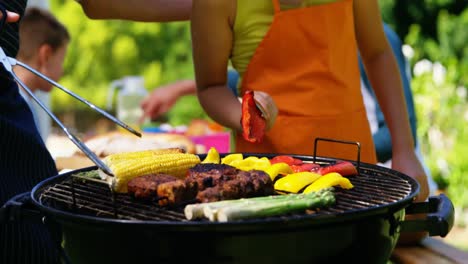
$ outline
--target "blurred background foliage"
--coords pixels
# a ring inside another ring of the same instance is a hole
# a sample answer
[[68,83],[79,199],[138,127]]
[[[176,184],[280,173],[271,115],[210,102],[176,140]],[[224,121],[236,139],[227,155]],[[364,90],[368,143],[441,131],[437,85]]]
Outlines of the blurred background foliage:
[[412,87],[414,95],[418,121],[418,135],[425,158],[433,177],[437,182],[440,188],[446,188],[448,194],[457,208],[468,208],[468,176],[468,162],[464,155],[468,150],[468,106],[467,102],[468,84],[468,13],[468,0],[423,0],[406,1],[380,0],[383,13],[384,20],[391,24],[406,44],[406,52],[411,64],[413,71]]
[[[91,20],[87,18],[81,8],[75,1],[63,0],[51,0],[50,5],[51,9],[61,22],[65,24],[70,32],[72,40],[70,44],[65,63],[65,73],[60,83],[100,107],[105,107],[111,81],[129,75],[142,75],[145,80],[145,86],[149,91],[160,85],[180,79],[194,79],[191,52],[190,29],[188,22],[163,23],[148,23],[113,20]],[[207,118],[194,95],[182,98],[168,114],[169,120],[176,125],[183,124],[194,118]],[[52,93],[52,103],[55,113],[79,113],[80,118],[91,121],[98,116],[84,105],[56,89]],[[85,125],[78,129],[86,129]]]
[[[383,18],[399,35],[406,45],[404,50],[410,62],[413,73],[412,87],[414,92],[418,119],[418,134],[422,150],[432,174],[442,188],[448,186],[447,192],[457,207],[468,208],[468,168],[468,163],[465,156],[468,151],[468,117],[467,98],[468,76],[468,0],[379,0]],[[148,90],[179,79],[193,78],[193,72],[189,24],[185,22],[169,23],[141,23],[115,20],[101,21],[88,19],[75,1],[61,0],[50,0],[52,12],[69,28],[72,38],[65,66],[66,73],[61,83],[75,92],[101,107],[105,107],[109,83],[126,75],[142,75],[145,79],[145,85]],[[188,96],[181,99],[167,116],[172,125],[186,124],[195,118],[207,118],[194,96]],[[95,120],[96,114],[70,97],[59,91],[55,90],[52,95],[52,103],[54,111],[60,114],[73,113],[83,123],[87,116],[91,120]]]

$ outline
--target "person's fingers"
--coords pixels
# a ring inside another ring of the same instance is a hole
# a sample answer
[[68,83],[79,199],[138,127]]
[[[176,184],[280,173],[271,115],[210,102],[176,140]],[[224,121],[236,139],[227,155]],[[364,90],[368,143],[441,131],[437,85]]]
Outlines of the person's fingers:
[[140,125],[144,123],[147,116],[144,111],[143,113],[138,120],[138,124]]
[[139,119],[138,122],[140,124],[142,124],[146,118],[147,117],[148,117],[147,111],[148,103],[148,98],[146,98],[140,103],[140,107],[142,110],[142,114]]
[[144,98],[140,104],[140,106],[143,110],[144,109],[147,107],[150,97],[146,97],[145,100]]
[[428,182],[427,177],[422,167],[418,168],[419,163],[414,165],[414,170],[408,170],[408,175],[416,180],[419,184],[420,189],[418,194],[415,198],[415,202],[422,202],[426,201],[429,195],[429,186]]
[[20,17],[19,14],[12,12],[7,11],[7,22],[16,22],[18,21]]
[[261,111],[263,116],[267,122],[267,130],[271,129],[276,119],[278,112],[278,110],[271,96],[264,92],[259,91],[255,91],[255,95],[254,96],[256,103],[258,107]]
[[416,197],[415,201],[419,202],[423,202],[426,201],[429,196],[429,187],[427,179],[427,177],[423,176],[421,176],[416,178],[420,185],[420,191],[418,195]]
[[[13,12],[7,11],[7,17],[6,22],[16,22],[18,21],[20,17],[19,14]],[[4,17],[3,16],[2,12],[1,14],[0,12],[0,18]]]
[[161,114],[162,110],[162,106],[161,102],[157,101],[152,101],[148,106],[147,110],[148,116],[154,119],[154,118],[158,118]]
[[256,103],[257,106],[261,112],[263,117],[266,119],[268,119],[270,118],[269,107],[268,96],[266,93],[259,91],[255,91],[254,94],[254,99]]
[[157,102],[153,101],[151,97],[151,96],[143,100],[141,104],[141,107],[143,111],[143,113],[139,120],[140,124],[144,122],[146,118],[150,118],[150,119],[154,118],[155,107],[157,107]]
[[418,194],[415,198],[415,202],[423,202],[428,198],[429,194],[429,186],[427,176],[420,162],[412,151],[411,153],[403,155],[397,155],[392,158],[392,169],[399,171],[411,177],[416,180],[419,184],[420,189]]
[[146,118],[154,119],[154,118],[158,117],[158,113],[157,115],[158,110],[156,109],[155,111],[153,104],[147,104],[145,108],[143,108],[143,113],[139,120],[140,124],[144,122]]

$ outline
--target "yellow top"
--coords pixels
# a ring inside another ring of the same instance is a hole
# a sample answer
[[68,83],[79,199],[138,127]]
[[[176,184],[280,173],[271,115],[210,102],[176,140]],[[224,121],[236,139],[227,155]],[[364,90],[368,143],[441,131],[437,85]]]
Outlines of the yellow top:
[[[242,82],[242,77],[245,72],[250,61],[256,49],[268,31],[273,19],[274,11],[272,0],[237,0],[237,10],[234,28],[234,38],[231,59],[232,66],[238,71],[239,77],[238,88]],[[299,3],[294,5],[281,5],[281,9],[283,10],[333,2],[338,0],[299,0]]]

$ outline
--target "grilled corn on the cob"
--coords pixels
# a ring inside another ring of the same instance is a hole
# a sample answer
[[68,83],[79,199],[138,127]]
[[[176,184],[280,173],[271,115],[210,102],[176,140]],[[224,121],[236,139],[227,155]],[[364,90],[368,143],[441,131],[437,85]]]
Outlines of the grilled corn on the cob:
[[[171,153],[147,155],[149,153],[144,153],[139,157],[134,153],[130,153],[128,158],[120,157],[117,159],[112,157],[113,155],[107,157],[103,160],[109,167],[115,176],[106,178],[112,189],[117,192],[123,193],[127,192],[127,182],[136,177],[148,174],[157,174],[159,173],[172,175],[181,178],[185,177],[188,169],[201,162],[197,155],[184,153]],[[115,154],[118,155],[125,155],[123,154]]]
[[105,158],[106,162],[114,162],[120,160],[139,159],[149,157],[153,157],[157,155],[165,154],[178,153],[185,153],[184,149],[178,148],[169,148],[165,149],[157,149],[140,151],[119,153],[110,155]]

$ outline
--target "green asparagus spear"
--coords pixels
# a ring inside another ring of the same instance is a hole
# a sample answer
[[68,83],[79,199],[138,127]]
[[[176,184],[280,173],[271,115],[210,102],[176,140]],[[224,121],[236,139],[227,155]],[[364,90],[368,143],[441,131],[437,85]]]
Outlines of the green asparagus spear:
[[184,210],[185,215],[188,220],[190,220],[204,217],[205,208],[210,208],[207,210],[216,210],[223,207],[236,204],[243,204],[260,201],[264,200],[267,201],[278,199],[283,199],[287,198],[286,195],[270,195],[272,196],[267,196],[251,198],[245,198],[233,200],[225,200],[216,202],[196,204],[191,204],[186,206]]
[[[333,187],[328,189],[324,189],[320,191],[307,194],[298,194],[278,195],[262,197],[238,199],[239,200],[231,200],[209,203],[187,205],[184,210],[186,218],[190,220],[203,217],[204,216],[212,221],[216,221],[218,213],[222,208],[232,208],[229,210],[234,210],[234,208],[244,208],[259,207],[263,204],[269,205],[273,207],[282,202],[286,202],[287,201],[294,204],[295,200],[299,204],[301,200],[322,199],[322,195],[331,195],[333,198]],[[281,207],[284,204],[280,204]]]
[[221,222],[225,222],[234,220],[243,219],[263,217],[274,216],[290,213],[303,211],[309,208],[315,208],[329,206],[335,202],[334,196],[330,191],[319,196],[313,195],[309,197],[305,196],[300,199],[290,199],[267,202],[252,203],[251,205],[241,206],[229,206],[220,208],[217,214],[217,220]]

